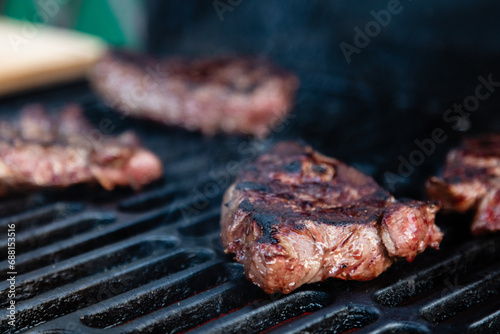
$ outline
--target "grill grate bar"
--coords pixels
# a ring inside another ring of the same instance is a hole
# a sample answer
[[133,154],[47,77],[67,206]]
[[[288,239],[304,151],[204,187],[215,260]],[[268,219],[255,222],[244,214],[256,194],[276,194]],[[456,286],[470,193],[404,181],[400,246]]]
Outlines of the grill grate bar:
[[500,310],[499,310],[471,324],[468,331],[472,334],[483,333],[496,333],[500,332]]
[[210,212],[214,214],[206,218],[187,225],[181,226],[178,230],[181,236],[188,237],[201,237],[216,233],[219,234],[220,230],[220,210],[221,209],[217,208]]
[[192,332],[209,333],[222,332],[226,333],[259,332],[268,329],[282,322],[306,313],[316,311],[330,304],[332,300],[330,296],[324,292],[310,291],[301,291],[285,297],[274,302],[269,303],[263,302],[255,302],[251,305],[234,313],[211,322],[205,326],[198,328],[198,330]]
[[492,271],[483,271],[479,273],[473,283],[450,293],[432,302],[421,309],[421,315],[427,320],[433,322],[441,322],[467,309],[473,305],[481,303],[492,297],[500,293],[500,269]]
[[364,327],[378,320],[380,313],[376,308],[369,306],[355,304],[351,304],[346,306],[328,308],[317,311],[310,316],[307,316],[299,321],[294,321],[279,328],[272,333],[278,334],[285,333],[335,333],[341,333],[346,332]]
[[[417,322],[409,321],[388,321],[388,323],[383,324],[379,324],[375,327],[369,327],[361,329],[356,333],[363,334],[392,334],[396,333],[405,334],[403,333],[412,334],[428,334],[432,331],[426,326]],[[457,331],[452,331],[447,328],[446,333],[464,333],[459,330]]]
[[[74,256],[79,255],[107,244],[120,241],[135,235],[148,232],[156,228],[170,224],[175,224],[182,215],[178,207],[174,206],[170,206],[163,209],[144,214],[137,218],[118,221],[111,225],[105,226],[100,230],[87,232],[58,242],[21,255],[16,260],[18,267],[22,268],[24,273],[50,265],[56,261],[68,259]],[[198,215],[191,218],[194,222],[197,219],[204,219],[205,215]]]
[[229,264],[215,260],[192,268],[167,277],[158,281],[115,297],[111,300],[105,303],[96,304],[92,308],[90,313],[86,313],[82,318],[82,322],[89,327],[102,328],[114,327],[142,316],[174,303],[233,280],[237,280],[242,278],[242,272],[239,265]]
[[[46,246],[58,241],[66,239],[68,235],[76,235],[91,230],[98,229],[105,225],[112,223],[115,219],[114,214],[110,213],[88,211],[81,214],[67,218],[62,220],[54,221],[47,225],[29,231],[18,233],[16,239],[18,246],[18,253],[22,253],[25,249],[35,249]],[[7,242],[0,242],[0,248],[7,248]]]
[[43,226],[49,224],[54,220],[64,218],[81,211],[84,209],[84,205],[77,203],[69,203],[60,202],[39,208],[26,212],[21,213],[1,219],[0,220],[0,227],[5,227],[9,224],[15,223],[17,233],[26,231],[30,232],[34,228]]
[[[124,242],[80,256],[76,258],[59,263],[48,270],[44,268],[40,270],[16,277],[16,302],[22,301],[55,288],[75,281],[97,273],[109,270],[117,266],[132,262],[153,255],[160,255],[173,247],[178,241],[172,237],[161,240],[128,240]],[[8,288],[8,282],[0,282],[0,297],[5,297],[4,301],[7,302],[6,292]]]
[[485,264],[485,259],[487,259],[500,247],[500,237],[496,236],[485,240],[479,244],[475,242],[470,242],[447,254],[439,254],[439,259],[435,262],[430,264],[426,263],[424,268],[417,268],[413,269],[414,273],[402,278],[399,275],[396,282],[375,292],[374,299],[382,305],[391,306],[396,306],[430,290],[447,278],[468,272]]
[[178,199],[185,199],[190,191],[198,187],[202,187],[204,183],[208,181],[210,178],[208,174],[202,174],[202,176],[191,179],[179,181],[167,184],[166,186],[132,196],[124,200],[119,204],[119,208],[124,211],[128,211],[139,212],[153,209],[164,205]]
[[231,282],[226,283],[195,296],[166,307],[143,317],[135,320],[124,325],[120,328],[123,333],[143,333],[150,332],[173,333],[184,331],[202,324],[218,316],[239,308],[262,296],[264,293],[257,288],[252,286],[248,287],[247,282],[235,280]]
[[[184,250],[180,249],[167,254],[143,259],[139,262],[117,268],[110,271],[98,274],[67,285],[56,290],[41,294],[36,297],[17,304],[17,318],[16,325],[17,329],[25,328],[66,314],[146,284],[167,275],[175,273],[209,260],[213,257],[213,253],[207,249],[194,249]],[[7,312],[3,310],[0,314],[0,330],[7,331],[10,327],[7,323]]]

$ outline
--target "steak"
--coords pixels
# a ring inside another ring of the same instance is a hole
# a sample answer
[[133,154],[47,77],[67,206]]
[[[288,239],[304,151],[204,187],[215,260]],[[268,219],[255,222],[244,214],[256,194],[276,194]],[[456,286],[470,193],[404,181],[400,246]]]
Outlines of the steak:
[[382,273],[399,257],[404,257],[410,262],[428,246],[438,248],[443,235],[433,222],[439,205],[411,200],[397,201],[370,177],[336,159],[325,156],[306,146],[293,142],[280,142],[268,152],[246,166],[225,193],[222,209],[221,228],[221,240],[226,253],[235,253],[236,260],[243,264],[247,277],[269,294],[278,291],[288,293],[302,285],[334,277],[346,280],[370,280]]
[[475,138],[466,138],[461,146],[450,151],[447,156],[444,170],[440,177],[431,177],[426,184],[428,195],[432,199],[441,201],[445,210],[463,213],[470,210],[477,211],[471,227],[471,232],[475,235],[479,235],[500,230],[500,134],[490,134]]
[[131,132],[126,132],[116,137],[103,135],[99,130],[92,128],[77,105],[68,105],[57,115],[50,117],[42,105],[37,104],[24,107],[19,118],[13,121],[0,121],[0,197],[13,193],[44,188],[62,188],[77,184],[84,184],[98,183],[107,190],[111,190],[117,186],[129,186],[137,190],[162,176],[162,163],[153,153],[142,147],[136,135]]
[[107,55],[96,65],[90,76],[91,83],[97,93],[110,106],[128,115],[145,118],[165,124],[183,127],[189,130],[200,130],[203,134],[212,135],[219,132],[234,134],[254,135],[260,137],[266,136],[272,129],[280,124],[292,108],[295,92],[298,86],[298,79],[292,74],[276,67],[267,60],[253,57],[227,57],[193,60],[174,58],[159,60],[136,55],[115,52]]

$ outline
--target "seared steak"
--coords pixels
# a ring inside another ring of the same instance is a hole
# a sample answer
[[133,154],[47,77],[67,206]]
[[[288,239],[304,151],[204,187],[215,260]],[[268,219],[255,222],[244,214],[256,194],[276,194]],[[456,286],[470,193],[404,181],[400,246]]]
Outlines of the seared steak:
[[476,210],[476,215],[471,227],[472,234],[477,235],[500,230],[500,134],[491,134],[476,138],[465,139],[462,146],[449,152],[447,156],[446,163],[442,176],[430,178],[426,184],[429,198],[442,201],[444,209],[449,211],[464,212],[471,210]]
[[5,196],[11,193],[50,187],[67,187],[75,184],[88,183],[98,183],[109,191],[117,186],[129,186],[137,190],[162,176],[162,163],[154,154],[141,146],[135,134],[131,132],[124,133],[117,137],[104,136],[96,129],[92,128],[77,105],[67,105],[58,116],[49,117],[42,105],[28,105],[21,112],[20,119],[10,122],[4,121],[0,122],[0,196]]
[[335,159],[319,154],[309,147],[292,142],[284,142],[278,144],[268,153],[246,166],[225,194],[222,209],[222,226],[221,239],[226,253],[235,253],[237,261],[243,264],[248,278],[268,293],[278,291],[288,293],[304,284],[335,277],[347,280],[371,280],[384,271],[400,256],[410,261],[428,246],[438,248],[443,235],[433,221],[438,205],[411,200],[397,201],[371,178]]
[[175,58],[156,60],[129,54],[110,53],[96,65],[90,77],[93,86],[98,94],[112,107],[129,115],[145,118],[166,124],[184,127],[190,130],[200,130],[209,136],[219,132],[234,134],[249,134],[261,137],[268,134],[272,126],[278,126],[291,109],[298,84],[297,78],[292,74],[277,68],[268,61],[259,58],[243,57],[228,57],[194,60]]

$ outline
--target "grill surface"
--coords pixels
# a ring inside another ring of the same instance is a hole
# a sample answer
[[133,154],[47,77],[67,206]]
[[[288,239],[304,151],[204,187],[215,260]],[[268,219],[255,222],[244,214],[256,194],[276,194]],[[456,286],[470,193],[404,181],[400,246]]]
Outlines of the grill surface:
[[[334,280],[303,286],[290,295],[267,295],[244,279],[241,266],[223,254],[219,239],[219,217],[221,196],[241,162],[248,160],[274,140],[299,136],[380,179],[383,171],[391,166],[392,152],[383,145],[387,138],[370,137],[362,143],[354,141],[347,149],[336,141],[309,134],[297,125],[315,118],[304,109],[321,109],[316,115],[334,108],[364,104],[366,100],[351,97],[340,99],[330,92],[319,99],[313,85],[303,85],[295,115],[284,129],[277,129],[269,141],[259,142],[238,138],[207,138],[178,129],[166,129],[148,122],[124,119],[99,104],[84,83],[3,101],[1,110],[5,114],[11,114],[21,105],[30,101],[40,101],[56,107],[67,101],[81,101],[91,119],[97,123],[103,118],[110,118],[118,131],[132,127],[139,133],[146,145],[160,155],[166,167],[165,178],[137,195],[125,189],[108,193],[96,188],[77,187],[63,192],[48,192],[3,201],[0,205],[0,224],[5,237],[0,241],[3,273],[7,273],[6,248],[6,225],[16,223],[17,269],[16,292],[17,317],[15,329],[8,326],[6,309],[8,282],[0,281],[0,332],[31,330],[36,333],[163,333],[191,331],[198,333],[249,333],[263,331],[278,333],[341,333],[356,330],[360,333],[465,333],[495,333],[500,331],[500,281],[499,234],[473,240],[468,233],[468,216],[438,216],[437,222],[446,234],[440,251],[427,250],[411,264],[401,260],[377,279],[369,282],[348,282]],[[351,138],[357,135],[351,131],[370,132],[361,122],[356,130],[343,130],[341,125],[327,138]],[[411,182],[398,188],[399,193],[421,194],[421,187]],[[385,156],[373,148],[379,146],[389,151]],[[355,114],[345,122],[355,122]],[[318,138],[323,138],[322,148]]]

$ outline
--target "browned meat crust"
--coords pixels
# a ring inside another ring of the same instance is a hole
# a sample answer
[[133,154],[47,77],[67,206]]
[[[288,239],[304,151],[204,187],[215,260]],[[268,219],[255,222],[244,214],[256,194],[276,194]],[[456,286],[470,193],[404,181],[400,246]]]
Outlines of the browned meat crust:
[[447,211],[465,212],[469,210],[477,210],[476,216],[471,226],[472,233],[477,235],[500,230],[500,134],[491,134],[480,137],[465,139],[462,146],[449,152],[447,156],[445,168],[441,177],[433,177],[428,180],[426,185],[428,194],[431,199],[440,200]]
[[276,290],[287,294],[303,284],[324,280],[330,277],[353,280],[368,280],[376,277],[390,266],[397,257],[405,257],[410,261],[428,246],[437,248],[443,236],[438,227],[434,225],[434,219],[438,206],[413,200],[398,202],[371,178],[335,159],[324,156],[307,147],[291,142],[284,142],[278,144],[269,152],[247,166],[225,193],[222,209],[222,226],[221,239],[226,253],[235,253],[237,261],[243,264],[248,278],[270,294]]
[[94,131],[77,105],[67,105],[58,116],[49,117],[42,105],[28,105],[21,112],[20,119],[12,122],[0,121],[0,197],[15,192],[21,192],[49,187],[64,187],[84,183],[98,183],[109,191],[117,186],[129,186],[137,190],[162,176],[162,163],[153,153],[140,146],[138,138],[131,132],[124,133],[117,137],[105,136],[96,139]]
[[126,54],[110,53],[97,64],[91,74],[90,79],[94,88],[107,104],[126,114],[149,119],[169,125],[181,126],[191,130],[200,130],[205,134],[212,135],[218,132],[255,135],[261,137],[268,134],[272,126],[279,125],[292,108],[295,92],[298,86],[298,79],[292,74],[277,68],[268,61],[262,59],[247,57],[229,57],[195,60],[172,58],[157,60]]

